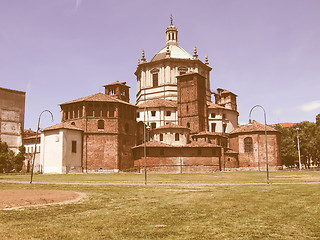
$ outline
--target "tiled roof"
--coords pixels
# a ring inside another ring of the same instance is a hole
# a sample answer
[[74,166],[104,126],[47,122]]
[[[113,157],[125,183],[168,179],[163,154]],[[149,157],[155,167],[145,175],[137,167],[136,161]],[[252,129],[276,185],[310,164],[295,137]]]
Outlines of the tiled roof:
[[[153,140],[146,142],[146,146],[149,147],[178,147],[176,146],[170,145],[163,142],[155,141],[156,140]],[[133,147],[133,148],[144,147],[144,143],[141,144]]]
[[219,146],[218,145],[206,142],[191,141],[193,142],[190,143],[185,145],[185,146],[190,147],[221,147]]
[[[230,134],[242,133],[251,132],[258,132],[265,131],[265,125],[258,122],[254,120],[253,120],[251,124],[247,124],[240,127],[232,131]],[[267,126],[267,131],[270,132],[278,132],[274,128]]]
[[[30,136],[22,138],[25,139],[23,140],[33,139],[37,138],[36,132],[35,135]],[[38,133],[38,139],[39,137],[40,139],[41,132]]]
[[68,123],[62,122],[57,124],[44,129],[42,130],[45,131],[52,130],[61,129],[65,129],[78,130],[83,131],[82,129]]
[[59,105],[64,105],[73,103],[82,102],[120,102],[125,104],[132,105],[132,104],[126,102],[115,98],[111,96],[101,93],[98,93],[91,95],[74,100],[61,104]]
[[202,131],[202,132],[192,135],[193,136],[206,136],[204,135],[211,136],[219,136],[226,137],[226,133],[208,132],[210,131]]
[[173,123],[168,123],[170,124],[167,124],[163,126],[159,127],[153,130],[168,129],[184,129],[191,130],[186,127],[182,127],[184,126],[177,125]]
[[170,107],[175,108],[177,107],[177,103],[176,101],[172,101],[161,99],[152,99],[154,100],[149,100],[138,105],[139,108],[143,108],[145,107],[149,108],[156,107]]
[[216,93],[214,94],[219,94],[219,89],[220,90],[220,94],[232,94],[236,96],[238,96],[232,92],[225,89],[219,88],[217,89],[218,93]]
[[230,110],[226,108],[217,104],[215,104],[211,102],[207,101],[209,102],[207,102],[208,108],[215,109],[225,109]]
[[280,124],[283,128],[287,128],[292,126],[296,123],[290,123],[286,122],[288,123],[280,123]]
[[126,82],[122,82],[116,81],[116,82],[104,85],[104,87],[108,86],[117,85],[122,85],[126,87],[130,88],[127,84],[126,86]]
[[29,137],[37,135],[36,134],[36,132],[30,129],[24,129],[24,139],[25,139]]

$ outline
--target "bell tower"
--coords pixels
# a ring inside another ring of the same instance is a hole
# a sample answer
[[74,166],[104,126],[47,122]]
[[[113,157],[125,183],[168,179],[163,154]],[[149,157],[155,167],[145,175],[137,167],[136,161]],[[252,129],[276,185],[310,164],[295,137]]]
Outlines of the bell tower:
[[206,95],[205,78],[197,73],[191,72],[178,76],[177,75],[178,83],[178,104],[177,108],[178,112],[178,125],[186,127],[191,130],[191,134],[209,130],[208,129],[207,106]]
[[111,96],[129,103],[129,89],[130,87],[126,85],[126,82],[121,82],[117,81],[115,82],[104,86],[105,88],[105,94]]

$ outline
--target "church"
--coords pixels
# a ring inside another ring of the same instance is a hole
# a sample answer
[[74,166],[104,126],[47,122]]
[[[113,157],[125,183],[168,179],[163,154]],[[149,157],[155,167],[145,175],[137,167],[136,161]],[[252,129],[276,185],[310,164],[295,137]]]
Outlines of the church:
[[[218,88],[214,93],[211,89],[210,73],[212,69],[209,64],[207,54],[204,62],[199,59],[196,46],[192,55],[178,44],[178,31],[171,17],[171,21],[165,32],[165,46],[148,61],[143,50],[135,74],[137,82],[136,104],[131,104],[129,100],[129,86],[124,82],[116,82],[105,85],[105,93],[99,93],[60,104],[62,115],[62,122],[43,130],[41,140],[40,168],[45,173],[101,172],[135,171],[142,172],[146,168],[148,172],[174,173],[211,172],[233,170],[256,170],[265,169],[266,165],[265,150],[266,152],[264,125],[254,121],[250,124],[238,127],[237,95],[225,89]],[[269,162],[270,169],[277,169],[281,167],[280,148],[280,133],[268,126],[267,131]]]

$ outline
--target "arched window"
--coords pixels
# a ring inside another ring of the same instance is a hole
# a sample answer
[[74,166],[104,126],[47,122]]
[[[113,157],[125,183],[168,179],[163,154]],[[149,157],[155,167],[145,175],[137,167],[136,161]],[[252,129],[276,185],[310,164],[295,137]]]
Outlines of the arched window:
[[246,137],[244,140],[244,151],[247,153],[252,153],[253,151],[253,141],[251,137]]
[[179,141],[179,133],[175,133],[175,141]]
[[190,128],[190,124],[191,123],[187,122],[187,128]]
[[98,120],[98,130],[104,130],[104,120]]
[[163,134],[160,134],[160,141],[163,141]]

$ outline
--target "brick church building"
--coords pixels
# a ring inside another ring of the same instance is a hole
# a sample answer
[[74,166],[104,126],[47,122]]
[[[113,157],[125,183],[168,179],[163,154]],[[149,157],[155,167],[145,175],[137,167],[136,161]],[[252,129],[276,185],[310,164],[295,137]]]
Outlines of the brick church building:
[[[264,125],[254,121],[250,124],[238,128],[237,95],[220,87],[213,93],[210,87],[210,73],[212,69],[209,65],[207,54],[203,63],[198,57],[196,46],[192,55],[182,48],[178,43],[178,29],[174,26],[171,17],[171,23],[166,30],[166,45],[148,62],[143,51],[136,70],[137,85],[136,104],[129,104],[129,86],[124,82],[116,82],[105,86],[105,93],[99,93],[61,104],[62,116],[62,123],[45,129],[42,134],[41,147],[43,152],[40,162],[45,170],[51,168],[53,172],[66,173],[70,172],[113,171],[120,171],[130,169],[143,170],[146,158],[148,171],[155,172],[175,173],[196,172],[211,172],[232,169],[265,169],[265,156]],[[268,126],[268,148],[270,169],[276,169],[281,166],[280,151],[280,133]],[[46,140],[54,137],[55,141],[59,139],[69,139],[56,146],[63,152],[70,152],[69,155],[61,154],[61,161],[49,160],[46,153],[53,145],[51,140]],[[71,138],[61,137],[61,129],[69,129]],[[214,94],[214,103],[210,97]],[[69,141],[70,147],[66,147]]]

